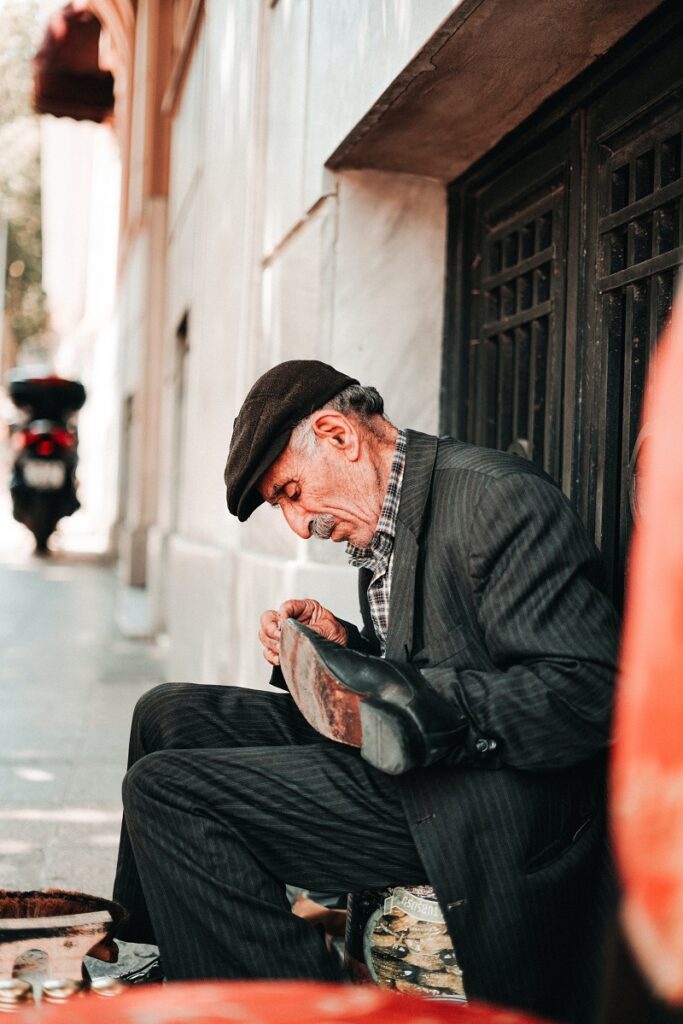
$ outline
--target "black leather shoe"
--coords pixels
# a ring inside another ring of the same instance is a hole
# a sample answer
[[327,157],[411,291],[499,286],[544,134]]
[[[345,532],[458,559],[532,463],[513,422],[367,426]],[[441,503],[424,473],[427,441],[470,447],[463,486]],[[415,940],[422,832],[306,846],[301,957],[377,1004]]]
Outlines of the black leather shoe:
[[444,757],[453,747],[461,744],[468,727],[467,720],[456,715],[450,705],[431,689],[419,670],[407,663],[400,663],[358,653],[324,639],[296,620],[288,618],[283,625],[280,643],[280,665],[290,691],[302,714],[313,728],[328,738],[360,748],[361,756],[372,765],[389,774],[400,774],[414,768],[428,765]]

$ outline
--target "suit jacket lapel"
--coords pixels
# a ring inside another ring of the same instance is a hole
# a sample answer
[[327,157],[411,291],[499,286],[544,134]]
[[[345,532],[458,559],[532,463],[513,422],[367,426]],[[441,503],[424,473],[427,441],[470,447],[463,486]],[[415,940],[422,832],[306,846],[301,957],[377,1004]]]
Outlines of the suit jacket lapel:
[[387,659],[403,661],[409,657],[413,646],[413,633],[416,581],[419,552],[419,543],[438,447],[438,438],[408,430],[407,441],[406,463],[399,507],[393,557],[388,629],[385,655]]

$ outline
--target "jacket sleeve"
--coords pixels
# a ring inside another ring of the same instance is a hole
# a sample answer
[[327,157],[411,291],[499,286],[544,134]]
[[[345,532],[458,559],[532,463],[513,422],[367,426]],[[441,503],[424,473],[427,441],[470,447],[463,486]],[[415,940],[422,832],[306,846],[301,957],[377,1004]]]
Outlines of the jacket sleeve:
[[599,556],[573,508],[557,487],[539,475],[512,473],[501,478],[487,480],[469,525],[468,575],[477,621],[490,661],[490,669],[422,668],[429,683],[465,716],[470,725],[464,745],[449,756],[447,762],[495,767],[505,764],[522,770],[545,771],[570,767],[597,754],[608,744],[619,625],[613,606],[602,590],[602,569]]

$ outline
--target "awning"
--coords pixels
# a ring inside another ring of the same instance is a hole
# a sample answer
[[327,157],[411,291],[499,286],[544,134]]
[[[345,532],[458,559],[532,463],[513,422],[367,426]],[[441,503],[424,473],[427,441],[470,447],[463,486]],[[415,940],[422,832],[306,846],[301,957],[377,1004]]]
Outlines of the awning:
[[49,113],[59,117],[70,117],[76,120],[90,120],[100,123],[114,112],[114,80],[112,74],[99,68],[99,43],[101,24],[92,11],[76,9],[71,2],[50,18],[49,26],[40,48],[34,59],[34,108],[39,113]]

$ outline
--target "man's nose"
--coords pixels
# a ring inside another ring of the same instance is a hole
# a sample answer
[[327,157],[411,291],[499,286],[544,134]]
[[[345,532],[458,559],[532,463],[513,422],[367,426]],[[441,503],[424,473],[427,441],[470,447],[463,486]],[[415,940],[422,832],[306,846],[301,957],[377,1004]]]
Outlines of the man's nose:
[[312,519],[311,515],[306,513],[303,509],[298,509],[289,505],[283,505],[283,514],[290,529],[303,539],[309,539],[311,535],[311,531],[310,526]]

